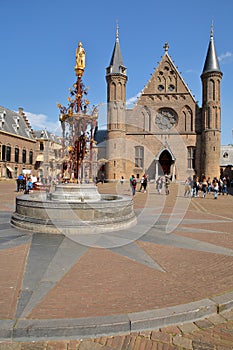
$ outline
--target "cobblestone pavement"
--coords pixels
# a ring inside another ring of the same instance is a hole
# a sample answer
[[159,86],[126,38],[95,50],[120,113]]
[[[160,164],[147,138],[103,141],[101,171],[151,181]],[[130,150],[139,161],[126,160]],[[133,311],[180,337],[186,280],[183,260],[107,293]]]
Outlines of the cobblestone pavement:
[[[0,320],[13,320],[24,319],[31,320],[60,319],[114,315],[164,308],[217,296],[233,290],[233,210],[233,196],[220,196],[216,202],[211,194],[204,198],[183,198],[183,186],[171,186],[169,196],[157,194],[154,185],[150,183],[147,193],[137,192],[133,200],[139,225],[122,236],[120,232],[109,235],[109,247],[101,246],[102,236],[93,244],[84,246],[61,235],[35,235],[12,228],[9,224],[10,215],[14,209],[16,193],[14,181],[1,181],[0,189]],[[195,322],[179,324],[161,328],[151,331],[136,332],[92,339],[76,340],[49,340],[24,342],[4,340],[0,341],[0,349],[79,349],[83,350],[106,349],[169,349],[224,350],[233,349],[233,310],[227,310]],[[131,195],[128,185],[99,184],[100,193],[121,193]]]
[[131,333],[115,336],[103,336],[99,338],[80,340],[56,340],[29,342],[12,342],[0,341],[0,349],[3,350],[89,350],[163,350],[233,350],[233,310],[224,312],[220,315],[215,315],[195,322],[175,325],[161,328],[156,330]]

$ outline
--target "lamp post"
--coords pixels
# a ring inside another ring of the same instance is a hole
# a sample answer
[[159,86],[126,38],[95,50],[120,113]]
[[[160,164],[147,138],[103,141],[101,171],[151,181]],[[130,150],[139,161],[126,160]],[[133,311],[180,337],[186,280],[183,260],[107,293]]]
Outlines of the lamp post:
[[92,181],[92,151],[94,139],[94,131],[97,124],[98,112],[97,107],[93,106],[92,110],[89,110],[89,101],[83,97],[87,94],[87,92],[82,81],[82,77],[85,69],[85,51],[80,41],[76,50],[76,64],[74,68],[76,75],[76,82],[70,90],[70,97],[68,97],[68,107],[65,107],[60,104],[57,105],[60,110],[60,114],[59,118],[62,128],[62,157],[67,160],[63,165],[63,180],[68,176],[71,181],[76,180],[78,182],[82,182],[84,177],[83,165],[84,159],[89,165],[89,177],[88,181]]

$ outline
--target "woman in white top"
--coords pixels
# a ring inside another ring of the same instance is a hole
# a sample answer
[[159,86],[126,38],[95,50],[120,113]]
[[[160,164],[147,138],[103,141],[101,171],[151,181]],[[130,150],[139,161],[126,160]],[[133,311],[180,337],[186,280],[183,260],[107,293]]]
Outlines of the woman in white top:
[[212,183],[212,187],[214,192],[214,199],[217,199],[218,195],[219,186],[218,185],[218,181],[214,179]]

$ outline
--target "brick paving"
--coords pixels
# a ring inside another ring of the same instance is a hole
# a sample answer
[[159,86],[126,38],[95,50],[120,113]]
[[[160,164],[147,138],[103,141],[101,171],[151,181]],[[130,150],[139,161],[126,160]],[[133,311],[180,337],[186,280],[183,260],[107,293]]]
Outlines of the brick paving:
[[[205,198],[181,199],[182,203],[187,200],[188,204],[181,222],[170,235],[156,236],[156,240],[150,238],[150,233],[135,241],[135,245],[146,253],[154,261],[163,268],[164,272],[143,263],[136,256],[132,259],[124,250],[89,248],[81,256],[40,300],[36,302],[26,315],[27,319],[70,318],[111,315],[160,308],[202,299],[233,290],[233,255],[231,251],[233,247],[233,225],[232,196],[220,196],[216,202],[211,194]],[[66,349],[85,350],[104,349],[134,350],[139,349],[161,349],[224,350],[233,349],[233,310],[228,310],[196,322],[180,324],[159,329],[91,339],[67,340],[48,340],[29,342],[0,341],[0,349]],[[0,259],[0,319],[12,319],[15,315],[17,302],[25,275],[31,276],[26,267],[31,256],[38,259],[38,266],[45,266],[36,255],[39,251],[31,249],[38,246],[38,242],[33,245],[29,237],[23,243],[5,247],[5,241],[1,242]],[[1,181],[0,186],[0,212],[9,213],[14,210],[16,193],[14,181]],[[161,206],[161,214],[164,218],[171,213],[178,197],[175,187],[171,187],[170,196],[157,195],[153,188],[154,184],[150,184],[154,201]],[[148,193],[137,193],[134,199],[136,214],[139,215],[148,202]],[[126,194],[130,194],[127,188],[123,189],[109,184],[99,185],[99,190],[102,194],[122,191]],[[162,220],[161,225],[161,231],[165,228]],[[51,266],[49,258],[45,257]]]

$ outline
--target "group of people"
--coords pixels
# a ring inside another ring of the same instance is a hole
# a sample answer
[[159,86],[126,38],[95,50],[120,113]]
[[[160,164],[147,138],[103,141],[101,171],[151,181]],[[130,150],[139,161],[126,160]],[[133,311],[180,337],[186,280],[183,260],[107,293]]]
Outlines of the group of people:
[[[145,174],[141,177],[140,182],[140,187],[139,192],[143,192],[146,193],[148,181],[148,175]],[[137,182],[137,180],[134,174],[132,174],[130,178],[130,186],[132,191],[132,195],[134,196],[136,192]]]
[[141,177],[140,182],[140,187],[139,192],[143,192],[146,193],[148,181],[148,175],[145,174]]
[[22,191],[26,194],[27,194],[30,192],[28,191],[33,189],[33,185],[37,180],[37,178],[32,176],[28,176],[21,174],[17,177],[17,181],[16,179],[17,186],[16,191],[18,192]]
[[156,188],[158,193],[161,194],[162,192],[163,187],[165,190],[165,194],[168,195],[169,193],[170,178],[166,175],[162,176],[159,176],[157,180],[156,181]]
[[230,179],[225,177],[221,178],[214,177],[211,181],[210,177],[207,178],[203,175],[200,182],[199,177],[194,176],[193,178],[190,177],[185,180],[185,187],[184,196],[187,197],[199,197],[200,190],[202,192],[202,196],[204,199],[208,193],[212,192],[214,193],[214,199],[218,199],[218,194],[227,195],[228,195],[228,189],[230,186]]
[[[169,193],[170,180],[169,176],[165,175],[164,176],[160,176],[156,181],[156,188],[159,194],[161,194],[164,187],[164,191],[167,196]],[[140,187],[138,191],[141,192],[146,193],[149,180],[147,174],[143,174],[140,180]],[[135,175],[131,175],[130,180],[130,185],[132,192],[133,196],[135,195],[137,186],[137,183],[139,183],[135,177]],[[123,183],[122,179],[121,178],[120,182]]]
[[[217,199],[219,194],[228,195],[229,191],[230,183],[230,177],[219,177],[221,178],[214,177],[211,181],[210,177],[206,178],[203,174],[200,180],[198,176],[195,176],[186,178],[185,182],[184,195],[186,197],[199,197],[199,193],[205,199],[206,195],[212,192],[214,193],[214,199]],[[140,180],[136,179],[135,175],[132,174],[130,178],[130,185],[132,192],[133,197],[136,193],[137,184],[141,183],[138,191],[144,193],[147,191],[148,179],[148,175],[144,174],[143,175]],[[165,193],[167,196],[169,193],[169,188],[171,181],[169,176],[164,175],[158,177],[155,183],[156,185],[156,189],[159,194]],[[123,184],[125,180],[123,176],[122,176],[119,183]]]

